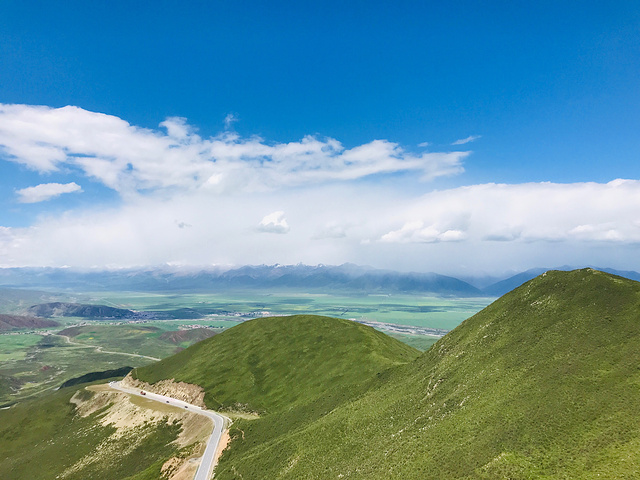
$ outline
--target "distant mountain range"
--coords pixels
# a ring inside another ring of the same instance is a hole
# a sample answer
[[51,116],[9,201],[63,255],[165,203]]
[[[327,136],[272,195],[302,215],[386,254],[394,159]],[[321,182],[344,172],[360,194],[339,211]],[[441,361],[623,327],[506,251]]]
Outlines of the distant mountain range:
[[405,273],[347,264],[336,266],[312,266],[300,265],[273,265],[245,266],[228,270],[213,269],[191,270],[165,268],[107,271],[88,271],[57,268],[10,268],[0,269],[0,285],[17,288],[54,288],[58,290],[69,289],[76,291],[153,291],[174,292],[195,291],[199,292],[250,289],[346,291],[378,292],[382,293],[415,292],[467,297],[484,295],[479,289],[457,278],[433,273]]
[[[79,270],[67,268],[0,268],[0,286],[19,288],[41,288],[79,291],[125,291],[200,292],[251,289],[293,290],[336,292],[399,293],[427,293],[446,296],[468,297],[481,296],[501,296],[551,268],[536,268],[519,273],[508,278],[472,277],[462,279],[434,273],[401,272],[371,268],[347,263],[339,266],[317,265],[270,265],[244,266],[226,270],[218,268],[189,269],[168,267],[122,270]],[[599,270],[640,281],[640,272],[593,267]],[[556,270],[572,270],[577,267],[564,266],[552,268]]]

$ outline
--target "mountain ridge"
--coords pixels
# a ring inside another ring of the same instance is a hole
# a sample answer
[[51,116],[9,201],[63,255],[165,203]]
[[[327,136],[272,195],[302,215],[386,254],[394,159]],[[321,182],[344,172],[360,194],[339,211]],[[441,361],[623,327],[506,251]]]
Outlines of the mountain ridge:
[[405,273],[347,264],[337,266],[282,265],[248,265],[226,270],[218,269],[177,269],[173,268],[90,271],[82,270],[47,268],[40,269],[26,268],[0,269],[0,284],[13,287],[72,288],[79,291],[122,290],[145,291],[200,291],[246,289],[309,289],[327,291],[355,291],[372,293],[381,292],[390,293],[403,292],[431,293],[440,295],[463,296],[483,296],[482,292],[468,283],[454,277],[432,273]]
[[[73,289],[77,291],[124,291],[193,292],[249,290],[276,290],[371,293],[407,293],[461,297],[500,296],[548,270],[573,270],[579,268],[574,266],[563,266],[551,268],[534,268],[508,276],[464,276],[458,277],[430,272],[402,272],[346,263],[341,265],[246,265],[232,268],[210,267],[175,267],[167,266],[113,270],[95,270],[63,268],[0,268],[0,287],[7,291],[18,288]],[[640,273],[634,271],[585,266],[634,280],[640,280]]]
[[386,371],[365,393],[274,441],[254,423],[238,421],[232,431],[232,446],[222,457],[216,474],[219,479],[244,478],[309,479],[338,478],[442,479],[545,478],[633,478],[640,452],[640,427],[635,420],[640,407],[640,361],[639,282],[590,269],[568,272],[548,271],[506,295],[460,325],[414,361]]

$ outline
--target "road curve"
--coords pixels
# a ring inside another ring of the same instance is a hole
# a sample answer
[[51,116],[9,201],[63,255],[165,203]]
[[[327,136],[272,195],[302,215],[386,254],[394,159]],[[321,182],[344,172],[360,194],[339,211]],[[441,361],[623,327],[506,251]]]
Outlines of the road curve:
[[135,395],[165,404],[182,407],[193,413],[205,416],[213,421],[214,425],[213,431],[206,445],[205,451],[195,476],[193,480],[210,480],[215,464],[215,454],[226,424],[231,423],[230,419],[210,410],[206,410],[187,402],[170,397],[146,391],[144,395],[141,394],[141,390],[122,386],[120,381],[109,382],[109,386],[114,389],[130,394]]
[[53,335],[62,337],[66,339],[67,343],[83,348],[93,348],[100,353],[105,353],[109,354],[122,355],[148,359],[156,361],[162,360],[159,358],[137,354],[128,353],[124,352],[119,352],[103,350],[103,347],[94,345],[91,345],[75,342],[72,341],[69,336],[56,334]]

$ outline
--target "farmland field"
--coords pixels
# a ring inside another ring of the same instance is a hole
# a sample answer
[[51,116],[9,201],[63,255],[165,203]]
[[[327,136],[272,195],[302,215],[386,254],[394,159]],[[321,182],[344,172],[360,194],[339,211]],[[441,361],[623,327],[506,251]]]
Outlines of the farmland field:
[[[80,301],[140,311],[167,313],[168,320],[101,320],[72,317],[55,318],[62,326],[45,330],[14,333],[0,335],[0,406],[57,388],[64,381],[86,373],[128,366],[135,367],[152,363],[154,358],[164,358],[210,335],[255,317],[300,314],[318,314],[366,322],[404,342],[421,350],[427,350],[439,337],[421,334],[416,329],[450,330],[491,302],[493,298],[444,298],[415,295],[339,295],[292,292],[270,292],[246,291],[203,294],[166,294],[123,292],[83,293]],[[394,325],[407,326],[394,329]]]
[[316,314],[353,319],[449,330],[454,328],[465,319],[487,306],[495,298],[447,298],[416,295],[340,295],[290,292],[266,293],[262,291],[240,291],[233,293],[218,293],[173,295],[125,293],[120,292],[88,294],[94,302],[137,310],[148,310],[175,311],[181,309],[191,309],[205,315],[214,315],[220,319],[239,320],[241,314],[249,314],[255,312],[267,312],[272,315],[307,314]]

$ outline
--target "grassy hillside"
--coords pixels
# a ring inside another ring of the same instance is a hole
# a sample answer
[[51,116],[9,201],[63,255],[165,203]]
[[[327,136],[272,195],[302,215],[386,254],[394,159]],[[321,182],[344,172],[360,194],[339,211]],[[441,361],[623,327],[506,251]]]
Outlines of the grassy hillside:
[[[82,389],[85,386],[65,388],[46,397],[21,403],[7,410],[0,411],[0,478],[16,480],[49,480],[53,478],[107,480],[116,478],[126,480],[149,480],[160,478],[160,469],[164,461],[179,450],[173,443],[182,427],[175,422],[148,423],[121,436],[112,436],[115,430],[112,426],[101,426],[98,420],[108,406],[87,417],[78,416],[74,405],[69,400],[79,389],[84,397],[90,397],[93,393]],[[68,468],[94,456],[98,450],[102,454],[93,461],[87,461],[72,472]],[[117,451],[117,456],[108,454]]]
[[[411,363],[391,370],[380,376],[367,393],[297,427],[284,435],[272,436],[268,431],[254,428],[251,435],[242,435],[252,428],[250,422],[236,421],[232,446],[223,456],[215,478],[274,479],[372,478],[397,479],[480,479],[636,478],[640,468],[640,283],[588,269],[570,272],[550,272],[519,287],[468,320]],[[278,417],[285,422],[289,412],[283,408]]]
[[172,331],[163,332],[159,337],[159,339],[164,340],[173,344],[181,346],[185,348],[190,345],[216,335],[218,332],[209,328],[195,328],[195,329]]
[[168,378],[200,385],[206,390],[205,402],[209,408],[226,409],[237,407],[263,413],[272,413],[314,400],[331,392],[345,398],[360,392],[368,380],[389,367],[413,360],[419,354],[416,350],[369,327],[347,320],[308,315],[262,318],[248,321],[191,347],[162,361],[134,370],[135,377],[151,383]]
[[[347,320],[307,315],[265,318],[248,321],[191,347],[167,359],[152,365],[134,370],[138,378],[150,382],[168,378],[200,385],[206,390],[205,401],[211,409],[257,411],[262,415],[258,420],[238,421],[231,434],[245,439],[242,443],[236,443],[235,453],[243,458],[264,453],[263,445],[266,439],[277,444],[280,439],[288,439],[297,431],[364,393],[374,385],[380,383],[388,369],[415,359],[418,351],[369,327]],[[271,463],[280,464],[287,461],[289,449],[270,450]],[[261,474],[255,478],[272,478]]]

